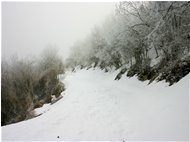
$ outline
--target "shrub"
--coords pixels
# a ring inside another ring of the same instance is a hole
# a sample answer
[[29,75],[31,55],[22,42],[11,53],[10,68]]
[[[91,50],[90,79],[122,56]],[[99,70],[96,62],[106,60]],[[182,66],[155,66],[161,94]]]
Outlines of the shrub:
[[1,90],[1,97],[2,109],[1,113],[2,115],[1,124],[4,125],[21,121],[33,117],[31,113],[34,108],[41,107],[45,103],[50,103],[53,95],[59,97],[62,91],[64,91],[64,84],[60,82],[57,76],[60,74],[64,73],[64,68],[63,63],[61,59],[54,50],[47,49],[41,57],[43,57],[39,60],[34,61],[13,59],[12,62],[2,61],[2,67]]
[[31,62],[21,61],[15,60],[9,64],[5,62],[2,63],[2,74],[1,83],[2,83],[1,87],[2,91],[1,90],[2,104],[2,124],[7,124],[23,120],[27,117],[29,117],[29,112],[33,107],[33,102],[32,104],[33,98],[33,77],[32,79],[33,73],[33,66]]
[[132,77],[139,72],[140,67],[138,65],[134,64],[135,65],[132,65],[129,69],[127,73],[127,77]]
[[167,81],[165,82],[169,82],[169,85],[171,85],[178,81],[185,76],[190,72],[190,60],[189,56],[187,57],[186,58],[181,60],[177,60],[172,64],[167,64],[163,70],[160,77],[159,76],[158,81],[165,80]]

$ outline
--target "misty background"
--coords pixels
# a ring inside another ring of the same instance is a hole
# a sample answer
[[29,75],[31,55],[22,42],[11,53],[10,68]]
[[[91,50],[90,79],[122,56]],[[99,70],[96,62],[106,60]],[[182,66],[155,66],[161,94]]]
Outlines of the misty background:
[[114,12],[115,3],[111,2],[104,3],[100,2],[92,3],[86,3],[82,2],[78,3],[72,3],[64,2],[60,3],[48,2],[3,2],[2,5],[2,57],[8,58],[11,56],[16,54],[18,57],[23,58],[30,56],[37,56],[47,46],[52,46],[58,48],[60,52],[59,53],[65,58],[68,56],[70,48],[75,42],[82,40],[89,34],[94,26],[100,24],[105,18],[107,16]]
[[[189,103],[188,84],[190,68],[190,1],[121,1],[116,4],[112,3],[39,3],[4,2],[2,12],[2,53],[3,57],[1,63],[1,123],[3,140],[54,140],[56,141],[68,139],[79,140],[119,140],[123,141],[130,140],[189,140],[189,134],[188,122]],[[26,121],[35,117],[39,117],[30,121]],[[58,105],[52,105],[60,100]],[[22,121],[26,122],[10,125]],[[45,123],[44,127],[38,127]],[[26,134],[26,126],[29,130]],[[40,113],[36,112],[41,109]],[[158,123],[158,115],[160,119]],[[101,123],[105,121],[109,123]]]

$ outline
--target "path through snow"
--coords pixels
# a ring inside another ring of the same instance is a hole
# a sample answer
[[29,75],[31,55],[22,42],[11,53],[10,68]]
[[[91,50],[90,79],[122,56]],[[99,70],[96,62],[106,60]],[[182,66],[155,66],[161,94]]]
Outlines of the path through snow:
[[178,83],[170,87],[168,87],[164,82],[154,83],[147,86],[147,82],[140,82],[135,77],[131,78],[124,77],[118,81],[114,81],[114,78],[117,72],[108,73],[98,70],[81,70],[74,73],[67,73],[64,83],[66,83],[66,90],[62,99],[53,105],[46,105],[47,111],[42,115],[33,119],[10,125],[2,127],[2,139],[5,140],[29,141],[34,140],[55,140],[53,141],[62,140],[139,140],[188,140],[189,112],[189,77],[187,76]]

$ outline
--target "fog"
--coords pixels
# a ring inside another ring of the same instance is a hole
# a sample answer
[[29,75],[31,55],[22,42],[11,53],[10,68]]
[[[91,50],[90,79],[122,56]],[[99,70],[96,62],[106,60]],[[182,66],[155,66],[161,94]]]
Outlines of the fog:
[[113,12],[115,7],[115,3],[62,3],[56,3],[50,2],[46,3],[42,2],[3,2],[2,5],[2,57],[9,57],[16,53],[18,57],[38,56],[46,46],[51,46],[59,48],[59,53],[65,58],[68,56],[70,48],[74,43],[85,38],[91,31],[94,26],[102,23],[107,16]]

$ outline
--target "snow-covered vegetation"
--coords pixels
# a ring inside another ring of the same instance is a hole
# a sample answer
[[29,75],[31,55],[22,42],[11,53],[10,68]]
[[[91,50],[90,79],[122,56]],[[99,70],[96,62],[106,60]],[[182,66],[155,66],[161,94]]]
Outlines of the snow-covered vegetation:
[[64,73],[64,67],[61,59],[58,55],[55,49],[48,48],[44,50],[44,51],[40,58],[35,60],[29,59],[18,59],[15,57],[10,60],[12,61],[2,60],[1,89],[1,116],[2,114],[1,120],[1,124],[4,125],[24,120],[33,117],[32,111],[34,108],[41,107],[45,103],[50,103],[52,95],[59,96],[64,89],[64,85],[60,82],[57,76]]
[[81,141],[89,140],[114,141],[129,141],[136,140],[143,141],[147,140],[154,141],[167,141],[171,140],[176,141],[188,141],[189,131],[189,91],[189,74],[177,83],[169,87],[164,81],[158,83],[154,82],[147,86],[148,81],[142,82],[135,77],[129,78],[122,78],[118,81],[114,81],[115,76],[119,73],[117,71],[106,73],[98,69],[91,69],[87,70],[85,69],[74,72],[76,73],[67,72],[63,81],[66,85],[66,89],[63,94],[63,98],[53,105],[45,105],[41,108],[35,110],[37,114],[44,113],[38,117],[25,121],[2,127],[2,141],[9,141],[72,141],[76,140]]
[[99,27],[95,27],[91,34],[84,41],[80,43],[79,42],[74,45],[70,57],[67,61],[67,65],[73,69],[77,66],[86,67],[98,67],[108,72],[113,67],[122,70],[115,79],[120,79],[122,74],[128,70],[127,76],[131,77],[137,74],[139,80],[150,80],[151,83],[156,77],[158,81],[165,80],[171,84],[179,81],[183,77],[190,72],[190,16],[190,2],[160,1],[148,2],[128,2],[121,2],[116,5],[115,13],[106,19],[104,23]]

